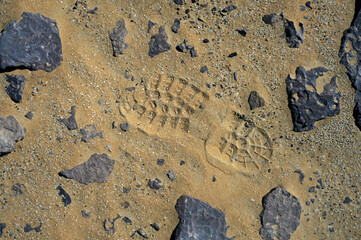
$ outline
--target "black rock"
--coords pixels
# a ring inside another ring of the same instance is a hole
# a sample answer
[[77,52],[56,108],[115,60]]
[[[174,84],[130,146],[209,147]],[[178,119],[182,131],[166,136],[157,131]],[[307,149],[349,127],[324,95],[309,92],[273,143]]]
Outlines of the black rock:
[[150,33],[151,28],[155,25],[157,24],[149,20],[148,22],[147,33]]
[[203,43],[207,43],[210,42],[209,39],[207,39],[207,38],[203,40]]
[[20,183],[17,183],[13,185],[12,188],[12,189],[15,193],[15,195],[19,195],[23,194],[23,189],[21,188],[26,186],[25,185]]
[[283,19],[283,17],[275,13],[270,13],[272,14],[264,15],[262,18],[262,19],[266,24],[270,24],[272,25]]
[[167,43],[168,37],[165,31],[165,27],[164,26],[160,26],[159,29],[159,34],[158,34],[151,36],[151,39],[149,43],[149,56],[153,58],[155,56],[166,51],[170,50],[171,46],[168,42]]
[[289,47],[292,48],[299,48],[303,41],[304,28],[302,23],[299,23],[300,30],[298,31],[297,31],[293,22],[286,19],[285,24],[285,37],[288,44],[289,42]]
[[292,234],[296,229],[300,222],[300,217],[302,208],[299,199],[297,198],[287,191],[279,187],[278,187],[271,190],[262,200],[263,212],[260,214],[262,226],[260,230],[260,234],[264,240],[282,239],[285,240],[290,239]]
[[179,198],[175,207],[178,213],[179,220],[180,220],[172,235],[171,240],[205,239],[224,240],[229,240],[226,235],[227,227],[226,225],[225,214],[221,211],[200,200],[191,197],[186,195],[184,195]]
[[294,129],[295,132],[308,131],[314,129],[314,123],[329,116],[336,116],[340,111],[340,93],[336,92],[337,88],[336,80],[335,76],[331,79],[330,83],[325,85],[323,92],[319,94],[316,89],[316,81],[318,77],[323,76],[324,71],[325,72],[329,70],[321,67],[312,69],[307,72],[303,66],[301,66],[296,69],[296,78],[292,79],[289,74],[286,80],[286,84],[289,104],[291,110]]
[[203,73],[207,71],[208,71],[208,67],[207,66],[203,66],[202,68],[201,66],[200,72]]
[[311,4],[310,0],[309,2],[308,0],[305,4],[307,8],[308,7],[310,9],[312,9]]
[[193,58],[198,56],[198,54],[195,48],[193,46],[190,50],[191,57]]
[[26,68],[32,70],[37,70],[41,69],[50,72],[60,65],[63,59],[62,54],[62,46],[56,21],[37,13],[24,12],[22,15],[22,19],[18,22],[16,20],[9,23],[3,30],[0,35],[0,69],[4,70],[18,68]]
[[157,190],[161,188],[164,188],[164,185],[161,185],[161,180],[157,178],[153,179],[155,180],[149,180],[148,185],[151,189],[155,189]]
[[249,96],[248,100],[249,106],[250,104],[250,109],[252,110],[256,108],[263,107],[265,105],[265,101],[264,100],[258,93],[259,92],[253,91],[252,91]]
[[356,89],[355,96],[355,103],[356,103],[353,111],[353,115],[355,119],[355,123],[357,127],[361,130],[361,91],[357,90]]
[[99,10],[98,7],[96,7],[93,9],[86,12],[89,14],[94,14]]
[[147,234],[143,229],[139,228],[139,230],[138,228],[136,232],[142,237],[146,239],[148,239],[148,235]]
[[246,36],[248,31],[245,29],[236,29],[239,34],[244,37]]
[[33,112],[29,111],[30,112],[26,113],[25,117],[29,119],[30,120],[32,120],[34,116]]
[[344,201],[342,202],[346,204],[347,204],[353,201],[348,197],[346,197]]
[[157,165],[162,166],[164,165],[165,161],[164,159],[157,159]]
[[184,0],[173,0],[174,3],[178,5],[183,5],[184,4]]
[[237,9],[237,6],[233,5],[230,5],[228,6],[223,9],[222,10],[223,13],[227,13],[236,9]]
[[4,230],[7,226],[7,224],[5,223],[0,223],[0,237],[2,237]]
[[69,194],[59,185],[56,189],[60,191],[59,192],[58,195],[62,197],[62,202],[64,203],[64,207],[66,207],[71,204],[72,201]]
[[123,54],[124,54],[125,49],[128,48],[128,44],[125,40],[126,37],[128,33],[127,28],[126,30],[124,19],[121,19],[116,22],[116,25],[112,32],[109,32],[109,34],[113,49],[113,56],[117,57],[118,55]]
[[0,156],[6,154],[10,153],[15,149],[15,145],[17,141],[24,139],[26,131],[25,127],[21,126],[16,119],[12,116],[9,116],[5,118],[4,117],[0,117]]
[[90,124],[92,125],[86,125],[85,128],[81,129],[80,128],[80,133],[82,136],[81,141],[86,142],[88,142],[92,139],[99,137],[103,138],[104,137],[102,132],[98,132],[94,124]]
[[124,217],[122,220],[127,223],[132,223],[131,219],[127,218],[129,217]]
[[120,125],[120,129],[125,132],[129,129],[129,123],[127,122],[122,123]]
[[157,231],[161,230],[160,229],[159,225],[155,222],[149,225],[152,227]]
[[237,52],[234,52],[228,55],[229,59],[230,58],[234,57],[238,55]]
[[172,181],[175,181],[176,179],[176,174],[175,170],[169,170],[169,172],[167,174],[168,178]]
[[76,111],[76,107],[75,106],[71,106],[71,111],[68,113],[72,115],[67,119],[56,119],[60,122],[64,123],[65,126],[70,130],[76,130],[78,127],[75,116]]
[[171,29],[174,33],[178,33],[178,30],[179,32],[181,22],[180,21],[178,18],[175,18],[174,22],[171,28]]
[[186,48],[182,45],[184,44],[180,44],[176,46],[176,50],[183,53],[187,52]]
[[105,154],[97,155],[99,154],[93,154],[89,159],[89,160],[69,170],[60,171],[59,175],[70,179],[74,179],[80,183],[86,184],[93,183],[106,183],[110,175],[114,168],[115,161],[111,159]]
[[24,228],[24,232],[29,232],[33,230],[35,230],[37,232],[41,232],[41,228],[42,224],[41,222],[40,225],[37,227],[32,228],[30,224],[26,224]]
[[86,218],[90,217],[91,213],[92,212],[88,212],[85,210],[83,210],[81,211],[82,217]]
[[7,93],[10,97],[15,103],[19,103],[22,100],[24,88],[25,88],[26,79],[24,76],[18,75],[5,75],[5,78],[6,80],[9,84],[6,90]]

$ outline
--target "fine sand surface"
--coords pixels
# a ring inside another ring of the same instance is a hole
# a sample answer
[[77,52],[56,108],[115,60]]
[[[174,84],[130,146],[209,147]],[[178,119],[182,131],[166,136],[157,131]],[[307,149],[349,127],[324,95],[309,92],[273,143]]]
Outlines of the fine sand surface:
[[[0,30],[13,20],[20,20],[23,12],[39,13],[57,21],[63,48],[63,63],[52,72],[16,70],[10,73],[24,75],[27,79],[22,102],[14,103],[6,93],[4,73],[0,73],[0,116],[13,115],[26,129],[26,137],[17,143],[15,151],[0,158],[0,222],[8,224],[1,239],[128,239],[137,229],[142,228],[150,239],[169,239],[179,220],[174,206],[181,195],[186,194],[206,202],[225,213],[228,229],[227,236],[237,239],[260,239],[262,199],[271,189],[281,186],[299,199],[302,206],[300,224],[290,239],[359,239],[361,235],[360,216],[361,132],[355,125],[352,113],[354,102],[354,90],[338,55],[343,31],[350,26],[354,14],[355,0],[312,0],[311,7],[301,11],[306,1],[294,0],[267,0],[211,1],[201,0],[197,3],[187,0],[180,6],[169,0],[152,1],[130,0],[78,1],[70,0],[0,0]],[[289,74],[294,77],[298,65],[306,68],[325,67],[330,71],[316,81],[319,90],[335,75],[341,98],[341,110],[339,114],[316,122],[314,130],[294,133],[291,114],[288,104],[285,80]],[[88,160],[93,153],[105,153],[115,161],[114,169],[106,183],[93,183],[85,185],[58,175],[60,171],[72,168]],[[305,24],[304,43],[298,48],[289,48],[284,36],[283,21],[270,25],[265,24],[261,17],[271,13],[283,14],[287,19]],[[109,34],[122,17],[128,32],[125,40],[129,45],[121,55],[114,57]],[[159,26],[164,26],[171,49],[152,58],[148,54],[150,37],[158,33]],[[104,135],[84,143],[78,130],[92,124]],[[68,118],[71,106],[76,106],[76,118],[79,129],[70,130],[56,119]],[[251,91],[256,91],[265,99],[265,106],[251,110],[247,100]],[[119,215],[131,219],[131,224],[119,219],[115,222],[115,233],[105,231],[103,223],[106,218],[115,218]],[[198,51],[197,57],[175,50],[185,39]],[[56,189],[60,184],[70,196],[73,202],[65,208]],[[149,180],[159,178],[165,187],[155,191],[147,185]],[[222,15],[219,11],[211,12],[212,8],[222,9],[231,4],[237,5],[237,9]],[[172,32],[171,27],[175,18],[182,19],[179,33]],[[41,232],[23,232],[26,224],[35,227],[42,223]],[[23,194],[15,194],[11,187],[17,183],[23,184]],[[176,178],[173,182],[166,176],[170,169],[176,171]],[[233,136],[240,136],[245,140],[240,146],[233,142]],[[305,177],[302,185],[295,170],[301,170]],[[129,130],[122,131],[119,124],[129,122]],[[35,114],[31,121],[24,117],[29,110]],[[247,36],[241,36],[235,29],[247,29]],[[148,20],[156,23],[147,34]],[[158,222],[160,230],[156,231],[149,225]],[[92,213],[87,219],[82,216],[81,210]],[[164,166],[157,165],[157,159],[164,159]],[[208,71],[200,73],[202,66],[208,66]],[[353,202],[343,203],[347,196]],[[144,239],[136,233],[133,239]],[[95,14],[86,13],[97,7]],[[230,58],[232,52],[237,52],[237,56]],[[127,194],[123,188],[131,188]]]

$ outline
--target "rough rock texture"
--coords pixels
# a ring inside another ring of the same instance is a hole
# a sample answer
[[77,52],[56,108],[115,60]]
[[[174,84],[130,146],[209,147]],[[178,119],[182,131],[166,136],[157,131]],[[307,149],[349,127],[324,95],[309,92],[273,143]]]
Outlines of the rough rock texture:
[[168,39],[168,37],[165,31],[165,27],[164,26],[160,26],[159,29],[159,33],[155,35],[151,36],[151,39],[149,43],[149,56],[153,58],[155,56],[166,51],[170,50],[171,46],[167,41]]
[[340,93],[336,92],[337,86],[335,76],[331,79],[330,83],[324,86],[324,91],[319,94],[316,89],[316,79],[321,76],[328,70],[321,67],[312,69],[307,72],[304,67],[301,66],[296,69],[296,78],[292,79],[289,74],[286,80],[287,92],[288,93],[289,107],[291,110],[294,128],[295,132],[308,131],[314,129],[314,123],[319,120],[326,118],[328,116],[332,116],[337,115],[340,111]]
[[361,130],[361,72],[361,63],[360,65],[361,57],[361,9],[359,9],[355,16],[354,20],[350,28],[345,31],[344,32],[339,53],[340,58],[341,58],[340,62],[347,68],[347,73],[351,81],[353,86],[356,90],[354,111],[353,115],[355,119],[355,123],[357,127]]
[[22,100],[24,88],[25,88],[26,79],[24,76],[18,75],[5,75],[5,78],[6,80],[9,84],[6,89],[7,94],[9,95],[12,100],[16,103],[18,103]]
[[269,240],[280,239],[285,240],[289,239],[298,226],[300,222],[300,217],[302,208],[299,199],[294,196],[287,191],[279,187],[273,189],[264,197],[262,201],[263,209],[262,213],[260,214],[262,226],[260,230],[260,234],[264,240]]
[[0,223],[0,237],[2,237],[4,229],[6,228],[7,224],[5,223]]
[[272,25],[283,19],[283,17],[275,13],[270,13],[272,14],[264,15],[262,18],[263,22],[266,22],[264,23]]
[[121,19],[116,22],[116,25],[112,32],[109,32],[109,34],[113,49],[113,56],[117,57],[118,55],[123,54],[124,54],[125,49],[128,47],[128,43],[125,40],[126,37],[128,33],[127,28],[126,30],[124,19]]
[[158,190],[158,189],[163,188],[165,188],[163,187],[165,186],[160,184],[162,183],[160,179],[156,178],[153,180],[149,180],[148,185],[150,188]]
[[214,208],[208,204],[204,202],[186,195],[184,195],[179,198],[175,207],[178,213],[180,221],[172,235],[171,240],[198,240],[202,239],[223,240],[228,240],[226,234],[227,226],[226,228],[225,214],[221,211]]
[[5,27],[0,35],[0,69],[25,68],[32,70],[37,70],[41,69],[50,72],[60,65],[63,59],[62,54],[62,46],[56,21],[37,13],[24,12],[20,21],[13,21],[6,26]]
[[175,18],[175,19],[171,28],[171,29],[174,33],[178,33],[178,30],[179,32],[181,22],[180,21],[178,18]]
[[81,129],[80,130],[80,134],[82,135],[82,139],[80,139],[84,142],[88,142],[92,139],[99,137],[103,138],[104,136],[103,132],[98,132],[94,124],[90,124],[92,125],[86,125],[85,128]]
[[237,6],[233,5],[230,5],[228,6],[223,9],[222,10],[223,13],[227,13],[236,9],[237,9]]
[[21,126],[16,119],[12,116],[9,116],[5,118],[4,117],[0,117],[0,156],[11,152],[15,149],[15,143],[20,140],[22,140],[25,136],[26,131],[25,127]]
[[97,155],[99,154],[93,154],[89,159],[89,160],[69,170],[60,171],[59,175],[70,179],[74,179],[80,183],[87,184],[96,182],[99,183],[106,183],[110,175],[114,168],[115,161],[111,159],[105,154]]
[[65,126],[70,130],[74,130],[78,128],[78,127],[75,116],[76,111],[76,107],[75,106],[71,106],[71,111],[68,113],[72,115],[69,118],[65,119],[56,119],[60,122],[64,123]]
[[289,47],[292,48],[299,48],[303,41],[304,28],[302,23],[299,23],[300,30],[298,31],[297,31],[293,22],[286,19],[285,22],[285,37],[288,44],[289,42]]
[[265,105],[265,101],[264,100],[258,93],[259,92],[253,91],[252,91],[249,96],[248,100],[249,106],[250,104],[250,109],[252,110],[256,108],[263,107]]
[[64,203],[64,207],[66,207],[71,204],[72,201],[70,196],[60,185],[56,188],[59,192],[58,195],[62,197],[62,202]]

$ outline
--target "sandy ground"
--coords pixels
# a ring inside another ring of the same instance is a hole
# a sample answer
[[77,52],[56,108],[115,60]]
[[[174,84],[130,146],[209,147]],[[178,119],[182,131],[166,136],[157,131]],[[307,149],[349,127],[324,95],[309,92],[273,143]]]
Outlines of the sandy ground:
[[[174,207],[178,198],[185,193],[206,202],[225,213],[229,227],[228,236],[237,239],[260,239],[262,197],[276,186],[281,186],[301,200],[302,208],[300,224],[291,239],[359,239],[361,235],[360,218],[360,165],[361,133],[355,125],[352,115],[354,91],[343,67],[339,62],[338,52],[343,31],[349,27],[354,13],[354,0],[311,1],[312,9],[301,10],[304,0],[231,1],[239,8],[223,16],[218,12],[212,13],[213,6],[221,9],[232,3],[224,1],[199,1],[197,5],[189,0],[182,6],[174,5],[171,0],[153,1],[79,1],[77,8],[74,1],[0,0],[0,30],[13,20],[19,20],[23,11],[40,13],[57,21],[63,48],[63,61],[60,67],[49,73],[42,71],[15,70],[11,73],[24,75],[27,79],[22,103],[15,104],[7,95],[4,87],[0,87],[0,116],[13,115],[27,130],[25,139],[17,143],[16,151],[0,158],[0,222],[8,223],[2,239],[129,239],[133,232],[141,228],[153,239],[169,239],[179,220]],[[318,83],[320,90],[335,75],[341,96],[341,111],[339,115],[317,122],[315,130],[299,133],[294,132],[287,100],[285,81],[288,74],[295,75],[295,69],[302,64],[305,68],[324,67],[330,70]],[[105,153],[117,162],[107,183],[94,183],[86,185],[59,176],[58,172],[71,168],[87,160],[94,153]],[[289,48],[283,36],[284,29],[281,21],[272,26],[262,22],[262,16],[275,12],[296,23],[302,22],[305,28],[304,41],[300,48]],[[105,138],[95,138],[86,143],[81,141],[79,130],[70,131],[56,119],[68,117],[71,106],[76,106],[76,118],[80,128],[93,123]],[[128,34],[125,40],[130,44],[123,55],[114,58],[108,33],[120,18],[124,18]],[[239,162],[232,162],[227,152],[227,146],[221,147],[220,139],[236,134],[242,135],[245,124],[252,127],[247,130],[248,141],[239,152]],[[148,55],[150,37],[163,25],[173,48],[152,58]],[[133,221],[130,225],[120,219],[115,222],[116,230],[114,234],[104,231],[103,222],[106,218],[114,218],[118,215],[128,217]],[[256,91],[265,99],[266,105],[251,111],[247,102],[250,91]],[[198,51],[198,57],[192,58],[189,53],[180,53],[174,48],[185,39]],[[69,194],[74,202],[65,208],[56,189],[60,184]],[[154,191],[147,186],[148,180],[158,177],[166,187]],[[162,107],[169,110],[168,118],[151,118],[152,108],[161,116]],[[182,19],[179,33],[172,33],[171,28],[175,17]],[[24,226],[28,223],[34,227],[42,223],[41,232],[24,232]],[[12,187],[17,182],[25,185],[23,194],[15,195]],[[152,91],[160,94],[162,101],[152,106]],[[186,105],[172,97],[183,87],[187,89],[180,97]],[[176,171],[176,180],[171,182],[166,175],[170,169]],[[305,174],[304,184],[300,184],[297,168]],[[125,132],[120,129],[119,124],[129,122],[129,130]],[[34,112],[33,121],[23,117],[29,110]],[[133,112],[134,100],[145,108]],[[239,34],[236,28],[249,30],[245,38]],[[149,225],[155,221],[160,225],[160,231],[156,231]],[[147,29],[149,19],[156,24],[148,34]],[[89,218],[82,218],[81,209],[92,213]],[[244,116],[244,120],[234,118],[234,112]],[[165,159],[164,166],[157,165],[157,159]],[[85,13],[96,7],[100,9],[94,14]],[[4,74],[0,74],[1,86],[5,86]],[[200,68],[206,65],[209,70],[201,74]],[[232,52],[239,53],[235,58],[227,57]],[[308,192],[311,186],[316,186],[316,192]],[[352,203],[343,203],[346,197],[351,199]],[[129,193],[123,193],[123,188],[129,188]],[[138,234],[133,239],[143,239]],[[239,76],[234,80],[234,71]],[[139,111],[145,111],[141,118]],[[203,43],[206,38],[211,41]]]

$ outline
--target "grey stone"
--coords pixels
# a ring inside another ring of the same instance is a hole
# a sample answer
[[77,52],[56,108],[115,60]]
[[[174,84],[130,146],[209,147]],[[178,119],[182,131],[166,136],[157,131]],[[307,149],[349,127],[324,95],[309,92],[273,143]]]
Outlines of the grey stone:
[[300,217],[302,208],[299,199],[294,196],[290,193],[284,189],[278,187],[271,190],[267,195],[263,197],[262,202],[263,210],[261,214],[260,214],[262,226],[260,230],[260,234],[264,240],[269,240],[280,239],[285,240],[289,239],[298,226],[300,222]]
[[5,223],[0,223],[0,236],[1,238],[4,232],[4,230],[7,226],[7,224]]
[[259,92],[253,91],[252,91],[249,96],[248,100],[249,106],[250,104],[250,109],[252,110],[256,108],[263,107],[265,105],[265,101],[264,100],[258,93]]
[[6,91],[10,98],[16,103],[22,102],[21,101],[23,97],[23,92],[25,87],[26,79],[24,76],[18,75],[5,75],[5,78],[6,80],[9,84],[6,89]]
[[150,33],[151,28],[155,25],[157,24],[149,20],[148,22],[147,33]]
[[17,142],[21,140],[24,139],[26,131],[25,127],[21,126],[16,119],[12,116],[7,116],[9,117],[0,117],[0,156],[6,154],[11,153],[15,148],[16,141]]
[[64,203],[64,207],[66,207],[71,204],[72,201],[70,196],[60,185],[56,188],[59,192],[58,195],[62,197],[62,202]]
[[155,222],[149,225],[157,231],[161,230],[160,229],[159,225]]
[[153,179],[155,180],[149,180],[148,185],[151,189],[153,189],[157,190],[161,188],[164,188],[164,185],[161,185],[161,180],[157,178]]
[[172,181],[175,181],[176,179],[176,174],[175,170],[169,170],[169,172],[167,174],[168,178]]
[[291,111],[294,128],[295,132],[308,131],[314,129],[315,122],[330,116],[334,116],[340,113],[340,93],[336,92],[337,88],[336,80],[335,76],[331,79],[330,83],[325,85],[322,93],[318,94],[316,87],[316,81],[318,77],[323,76],[324,71],[325,72],[329,70],[321,67],[312,69],[307,72],[304,67],[301,66],[296,69],[296,78],[292,79],[289,74],[286,80],[286,84],[289,104]]
[[165,31],[165,27],[164,26],[160,26],[159,29],[159,33],[155,35],[151,36],[151,39],[149,43],[149,56],[153,58],[155,56],[166,51],[170,50],[171,46],[167,41],[168,39],[168,37]]
[[56,21],[37,13],[24,12],[22,15],[22,19],[18,22],[16,20],[11,22],[5,27],[0,35],[0,69],[4,70],[16,68],[26,68],[32,70],[37,70],[41,69],[49,72],[60,66],[62,59],[62,46]]
[[356,89],[355,96],[355,105],[354,107],[353,114],[355,121],[356,126],[361,130],[361,91],[357,90]]
[[298,31],[297,31],[293,22],[286,19],[285,24],[285,37],[288,44],[289,42],[289,47],[292,48],[299,48],[303,41],[304,28],[302,23],[299,23],[300,30]]
[[174,3],[178,5],[184,5],[184,0],[173,0]]
[[92,139],[99,137],[103,138],[104,137],[102,132],[98,132],[94,124],[90,124],[92,125],[86,125],[85,128],[80,129],[80,133],[82,136],[81,141],[85,142],[89,142]]
[[237,6],[233,5],[230,5],[226,7],[222,10],[223,13],[227,13],[236,9],[237,9]]
[[29,111],[30,112],[26,113],[25,117],[29,119],[30,120],[32,120],[34,116],[33,112]]
[[90,217],[91,213],[92,212],[87,212],[86,210],[82,210],[81,213],[83,218],[87,218]]
[[225,215],[222,211],[216,209],[204,202],[195,198],[185,195],[184,195],[179,198],[175,207],[178,213],[179,220],[180,220],[177,226],[172,235],[171,240],[198,240],[202,239],[223,240],[231,240],[226,235],[227,228],[226,224]]
[[138,228],[136,232],[142,237],[146,239],[148,239],[148,236],[146,232],[141,228],[139,228],[139,230]]
[[116,22],[116,25],[112,32],[109,32],[109,34],[113,49],[113,56],[117,57],[118,55],[123,54],[124,54],[125,49],[128,48],[128,44],[125,40],[126,37],[128,33],[127,28],[126,30],[124,19],[121,19]]
[[200,70],[201,73],[203,73],[207,71],[208,71],[208,67],[206,66],[202,66]]
[[172,26],[171,29],[174,33],[178,33],[178,30],[179,32],[181,22],[180,21],[177,17],[174,21]]
[[264,23],[272,25],[274,24],[281,20],[283,20],[283,16],[279,15],[275,13],[270,13],[272,14],[264,15],[262,18],[263,22],[266,22]]
[[25,189],[25,185],[20,183],[17,183],[13,185],[12,188],[12,189],[15,193],[15,195],[19,195],[23,194],[23,188],[22,190],[23,186]]
[[86,184],[93,183],[106,183],[110,175],[114,168],[115,161],[111,159],[105,154],[97,155],[99,154],[93,154],[89,159],[89,160],[69,170],[60,171],[59,175],[70,179],[74,179],[80,183]]
[[24,228],[24,232],[29,232],[33,230],[35,230],[35,232],[41,232],[41,228],[42,224],[41,222],[40,225],[37,227],[31,227],[31,225],[27,223],[25,227]]
[[70,130],[76,130],[78,127],[75,116],[76,111],[76,107],[75,106],[71,106],[71,111],[68,113],[72,115],[67,119],[56,119],[60,122],[64,123],[65,126]]

